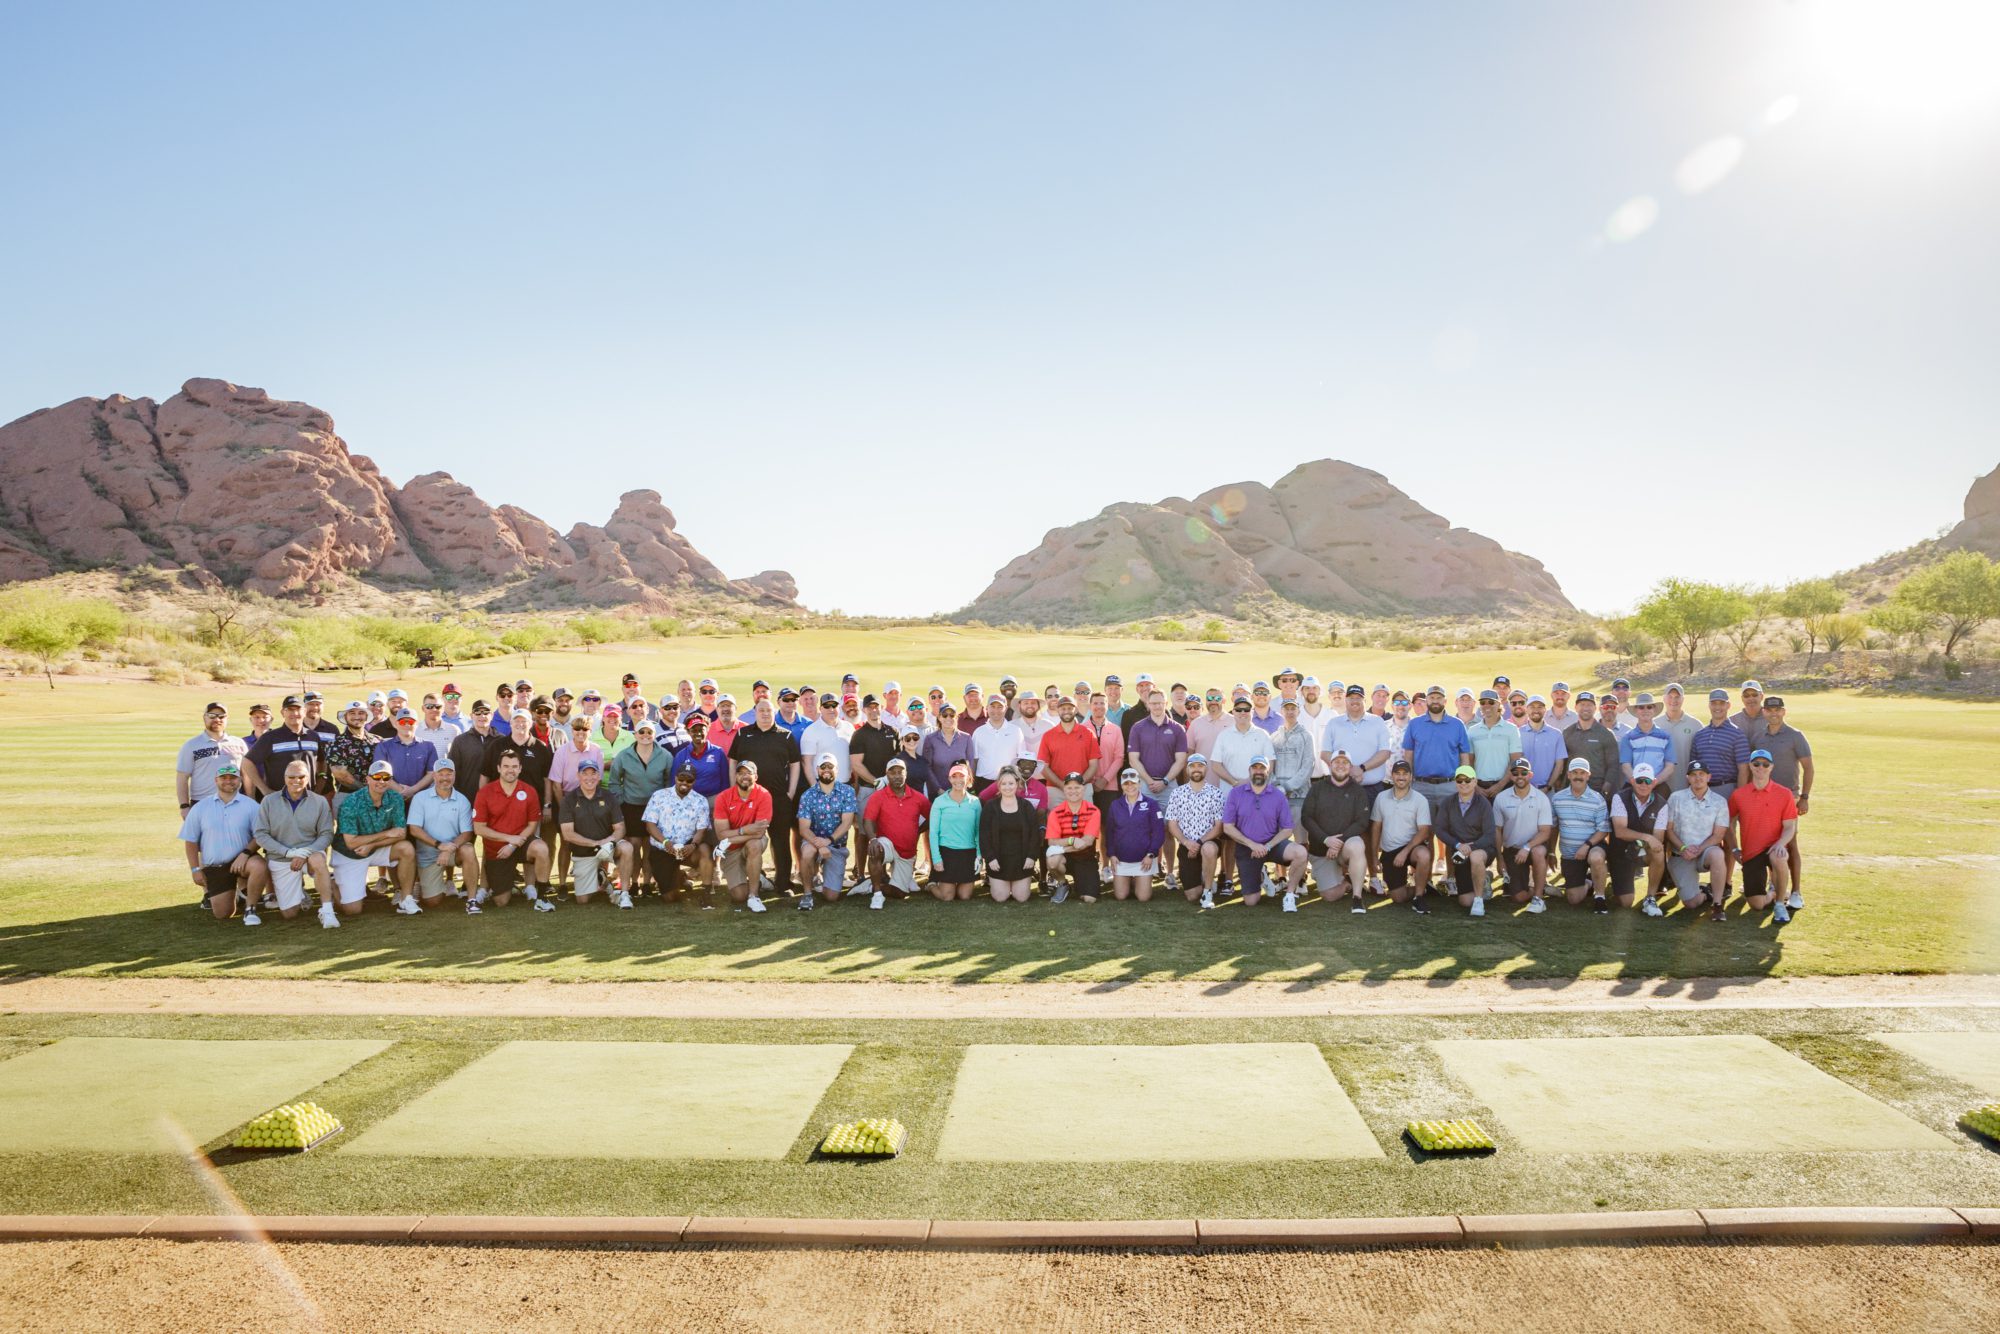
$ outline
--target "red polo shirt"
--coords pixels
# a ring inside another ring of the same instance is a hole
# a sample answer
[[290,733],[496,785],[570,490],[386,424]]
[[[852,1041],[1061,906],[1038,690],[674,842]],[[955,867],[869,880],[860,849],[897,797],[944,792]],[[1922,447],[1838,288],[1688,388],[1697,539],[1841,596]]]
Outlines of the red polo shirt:
[[1741,856],[1746,859],[1760,856],[1780,837],[1784,821],[1798,818],[1796,803],[1789,789],[1772,781],[1760,793],[1752,783],[1738,787],[1729,797],[1729,806],[1741,829]]
[[[513,793],[504,792],[501,781],[495,780],[483,784],[473,803],[474,821],[508,838],[537,826],[541,816],[541,801],[528,783],[516,781]],[[498,844],[488,839],[485,850],[490,854]]]
[[876,835],[887,838],[899,856],[908,859],[915,855],[924,820],[930,808],[930,800],[907,785],[901,798],[896,797],[891,788],[885,785],[869,796],[863,816],[872,823]]
[[1038,759],[1060,779],[1073,772],[1080,773],[1089,778],[1101,754],[1094,732],[1079,722],[1068,733],[1059,725],[1043,735],[1038,748]]
[[773,804],[769,790],[754,782],[747,797],[734,784],[716,797],[713,812],[717,820],[726,820],[733,830],[740,830],[749,825],[761,821],[768,821],[772,818]]

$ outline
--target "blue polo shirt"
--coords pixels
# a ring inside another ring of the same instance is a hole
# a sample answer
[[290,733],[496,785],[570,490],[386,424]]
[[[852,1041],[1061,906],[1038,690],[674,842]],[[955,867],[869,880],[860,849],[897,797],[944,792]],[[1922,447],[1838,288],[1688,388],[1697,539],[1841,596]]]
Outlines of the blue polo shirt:
[[695,754],[691,744],[680,748],[674,752],[667,772],[669,780],[685,764],[691,765],[695,775],[695,791],[705,797],[714,797],[729,787],[731,780],[731,768],[728,753],[711,743],[705,746],[700,754]]
[[1434,721],[1427,711],[1422,718],[1413,718],[1406,726],[1403,739],[1403,750],[1411,759],[1414,774],[1417,778],[1451,776],[1461,762],[1461,756],[1471,752],[1470,738],[1463,723],[1449,713]]
[[1651,764],[1656,776],[1664,772],[1666,766],[1674,762],[1674,739],[1672,735],[1656,727],[1649,732],[1636,729],[1619,735],[1620,763],[1626,765]]
[[180,832],[182,841],[197,843],[201,864],[211,866],[227,863],[251,846],[259,803],[239,791],[230,802],[224,803],[217,794],[212,794],[193,804],[185,816]]
[[1559,767],[1567,757],[1563,730],[1551,725],[1545,725],[1539,730],[1531,726],[1520,729],[1520,750],[1531,766],[1531,781],[1536,787],[1547,788],[1555,778]]
[[1740,765],[1748,763],[1751,748],[1745,733],[1733,723],[1726,721],[1718,724],[1710,724],[1696,733],[1691,743],[1691,759],[1700,759],[1709,770],[1711,783],[1736,784]]
[[407,745],[394,738],[377,743],[370,761],[386,760],[391,764],[393,781],[401,786],[418,783],[433,770],[438,753],[430,742],[412,739]]
[[788,722],[782,714],[774,711],[774,724],[790,733],[794,741],[798,741],[814,720],[802,711],[793,719]]

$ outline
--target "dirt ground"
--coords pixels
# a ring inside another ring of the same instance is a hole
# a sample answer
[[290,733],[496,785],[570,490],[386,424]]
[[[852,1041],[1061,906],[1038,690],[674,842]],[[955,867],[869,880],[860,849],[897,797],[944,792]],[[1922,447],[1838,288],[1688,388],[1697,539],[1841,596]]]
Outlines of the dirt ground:
[[1250,1329],[1462,1330],[1523,1328],[1639,1334],[1657,1330],[2000,1330],[1999,1246],[1972,1242],[1893,1245],[1697,1243],[1577,1248],[1147,1253],[1113,1251],[947,1252],[690,1248],[653,1251],[294,1244],[272,1247],[157,1241],[75,1241],[0,1244],[0,1329],[197,1331],[201,1334],[286,1327],[398,1331],[660,1329],[683,1331]]
[[2000,977],[1973,975],[1859,975],[1794,978],[1390,980],[1312,984],[1183,982],[978,984],[854,982],[760,982],[469,983],[254,979],[121,979],[34,977],[0,981],[0,1012],[142,1013],[727,1018],[1111,1018],[1300,1016],[1407,1013],[1434,1014],[1596,1010],[2000,1005]]

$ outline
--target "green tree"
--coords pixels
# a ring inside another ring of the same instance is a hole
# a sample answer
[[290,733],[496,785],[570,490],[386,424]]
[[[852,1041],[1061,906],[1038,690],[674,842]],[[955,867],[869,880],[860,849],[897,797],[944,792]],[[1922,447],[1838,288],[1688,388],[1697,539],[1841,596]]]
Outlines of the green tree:
[[1221,619],[1210,619],[1204,623],[1201,629],[1200,637],[1203,642],[1223,642],[1228,640],[1229,634],[1227,625]]
[[1892,601],[1926,615],[1945,635],[1944,656],[1950,660],[1960,640],[2000,614],[2000,566],[1979,552],[1959,551],[1908,576],[1896,589]]
[[1650,653],[1653,643],[1637,614],[1615,619],[1607,623],[1610,644],[1614,652],[1627,661],[1636,661]]
[[1906,644],[1911,647],[1919,647],[1925,642],[1933,626],[1930,615],[1912,606],[1892,600],[1869,611],[1867,619],[1870,625],[1888,637],[1892,644]]
[[1838,653],[1850,645],[1865,638],[1867,622],[1859,616],[1844,614],[1828,617],[1823,627],[1823,638],[1829,655]]
[[521,654],[525,662],[530,661],[531,653],[547,646],[555,637],[554,628],[544,622],[531,622],[506,629],[500,636],[500,643],[510,650]]
[[1684,654],[1691,674],[1701,644],[1742,621],[1749,611],[1749,601],[1741,591],[1727,586],[1673,578],[1662,579],[1638,608],[1634,617],[1642,630],[1666,643],[1678,654]]
[[1778,614],[1782,596],[1777,590],[1767,587],[1744,587],[1740,590],[1745,600],[1745,614],[1739,622],[1725,631],[1725,636],[1735,649],[1739,660],[1747,659],[1752,647],[1760,636],[1771,617]]
[[1820,641],[1824,638],[1827,620],[1841,613],[1845,604],[1845,596],[1832,579],[1805,580],[1791,585],[1782,596],[1780,607],[1783,614],[1799,621],[1807,637],[1808,653],[1806,666],[1810,666]]
[[12,608],[0,622],[0,641],[12,650],[29,655],[42,665],[50,688],[54,689],[53,666],[81,646],[85,639],[84,628],[70,616],[60,602],[38,600]]
[[574,617],[570,622],[570,629],[575,638],[586,647],[586,653],[595,645],[609,642],[617,635],[618,623],[608,616],[597,614]]

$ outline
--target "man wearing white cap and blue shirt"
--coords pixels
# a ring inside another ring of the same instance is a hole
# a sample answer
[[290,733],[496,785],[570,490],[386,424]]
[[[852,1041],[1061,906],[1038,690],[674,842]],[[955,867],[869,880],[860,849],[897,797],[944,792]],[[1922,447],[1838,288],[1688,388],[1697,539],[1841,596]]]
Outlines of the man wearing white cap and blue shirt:
[[840,897],[849,859],[849,841],[859,816],[859,802],[852,785],[839,781],[838,755],[830,751],[814,756],[813,771],[816,781],[799,795],[796,806],[801,888],[799,911],[810,911],[816,893],[825,895],[830,902]]
[[1632,700],[1632,709],[1635,716],[1633,729],[1619,733],[1621,772],[1624,779],[1629,782],[1640,764],[1649,766],[1657,782],[1664,783],[1674,772],[1674,739],[1657,727],[1655,721],[1658,705],[1651,693],[1641,693]]
[[180,830],[192,878],[201,889],[215,919],[229,920],[241,898],[246,926],[260,924],[255,912],[269,883],[268,867],[255,842],[258,803],[242,793],[240,768],[233,758],[222,761],[208,777],[213,790],[189,806]]
[[1570,904],[1581,904],[1587,894],[1591,896],[1596,913],[1608,914],[1608,857],[1606,846],[1611,836],[1607,801],[1591,784],[1592,762],[1585,756],[1574,756],[1566,763],[1567,783],[1552,793],[1550,798],[1555,817],[1564,884]]
[[408,808],[408,833],[415,852],[419,903],[424,908],[436,907],[445,895],[452,892],[447,878],[454,867],[463,874],[464,894],[469,903],[480,887],[480,870],[473,832],[473,814],[470,800],[456,788],[456,763],[447,755],[434,767],[434,784],[411,799]]

